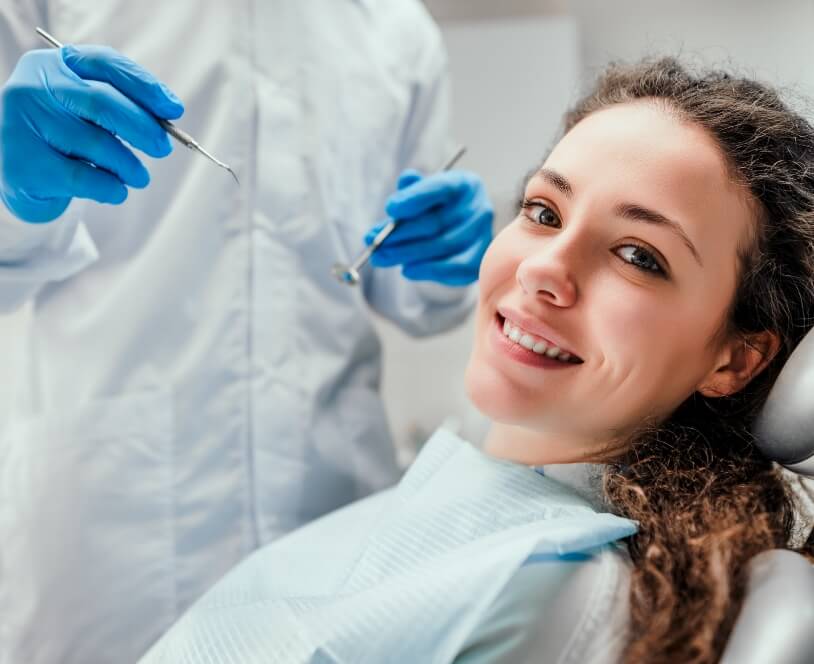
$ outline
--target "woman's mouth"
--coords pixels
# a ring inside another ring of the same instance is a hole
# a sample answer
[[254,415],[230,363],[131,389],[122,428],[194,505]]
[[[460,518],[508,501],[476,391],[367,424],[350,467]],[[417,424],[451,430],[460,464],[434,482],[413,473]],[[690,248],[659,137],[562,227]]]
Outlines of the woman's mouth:
[[509,354],[512,358],[526,364],[548,368],[575,366],[584,363],[582,359],[560,348],[553,343],[528,332],[515,323],[496,313],[494,321],[495,331],[499,336],[496,340],[498,347]]

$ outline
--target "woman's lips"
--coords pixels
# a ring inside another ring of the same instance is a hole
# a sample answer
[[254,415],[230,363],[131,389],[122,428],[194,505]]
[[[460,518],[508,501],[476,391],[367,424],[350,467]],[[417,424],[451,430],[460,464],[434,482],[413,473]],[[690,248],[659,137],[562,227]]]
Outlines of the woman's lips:
[[579,355],[572,350],[570,346],[555,330],[551,329],[542,321],[518,309],[514,309],[508,306],[501,305],[497,307],[497,315],[503,320],[507,320],[510,325],[520,329],[524,334],[528,334],[534,338],[544,342],[547,347],[555,346],[563,352],[581,362]]
[[522,346],[508,338],[503,332],[504,319],[501,315],[495,314],[489,335],[491,343],[495,350],[515,361],[530,366],[543,369],[565,369],[578,367],[579,364],[551,358],[544,354],[539,354]]

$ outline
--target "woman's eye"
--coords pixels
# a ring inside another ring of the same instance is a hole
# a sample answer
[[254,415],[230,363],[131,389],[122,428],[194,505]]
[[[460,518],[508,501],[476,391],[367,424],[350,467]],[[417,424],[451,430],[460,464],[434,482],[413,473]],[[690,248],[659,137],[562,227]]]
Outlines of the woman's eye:
[[[646,273],[665,278],[668,276],[666,271],[652,253],[644,247],[637,244],[629,244],[618,247],[615,252],[625,262]],[[549,206],[539,201],[526,200],[522,201],[521,207],[524,217],[535,225],[559,228],[562,224],[557,212]]]
[[638,245],[625,245],[618,248],[616,252],[624,261],[643,271],[660,276],[666,276],[666,272],[655,258],[651,252]]
[[558,215],[552,208],[538,201],[532,201],[524,200],[522,204],[523,212],[524,216],[535,224],[555,227],[559,227],[561,223]]

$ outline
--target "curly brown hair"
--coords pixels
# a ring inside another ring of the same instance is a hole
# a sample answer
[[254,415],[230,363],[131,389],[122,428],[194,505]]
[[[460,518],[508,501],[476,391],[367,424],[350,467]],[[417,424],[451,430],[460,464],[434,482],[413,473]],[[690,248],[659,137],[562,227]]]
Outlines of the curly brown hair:
[[[719,71],[695,73],[671,57],[629,65],[611,65],[599,79],[596,87],[565,116],[566,132],[591,113],[622,103],[656,103],[682,120],[704,128],[715,139],[736,182],[744,186],[757,204],[758,217],[752,246],[741,251],[739,283],[722,331],[743,335],[770,329],[780,336],[780,350],[764,370],[737,394],[712,398],[695,392],[666,421],[645,424],[621,458],[615,458],[605,471],[604,486],[608,501],[619,514],[639,521],[639,532],[628,542],[632,561],[630,634],[624,656],[625,663],[707,663],[719,661],[743,600],[750,558],[769,548],[794,548],[795,496],[782,472],[756,450],[751,426],[786,359],[814,322],[814,130],[808,122],[787,107],[771,87]],[[814,557],[814,540],[811,535],[798,551]]]

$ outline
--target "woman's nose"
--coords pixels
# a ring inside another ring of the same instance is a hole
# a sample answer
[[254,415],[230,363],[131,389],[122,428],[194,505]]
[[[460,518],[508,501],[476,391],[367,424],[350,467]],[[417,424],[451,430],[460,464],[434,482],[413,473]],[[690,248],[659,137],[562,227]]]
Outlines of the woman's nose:
[[575,303],[577,295],[577,287],[574,276],[565,257],[561,252],[553,251],[536,253],[524,259],[519,265],[516,272],[516,281],[526,294],[541,298],[554,305],[562,307],[569,307]]

